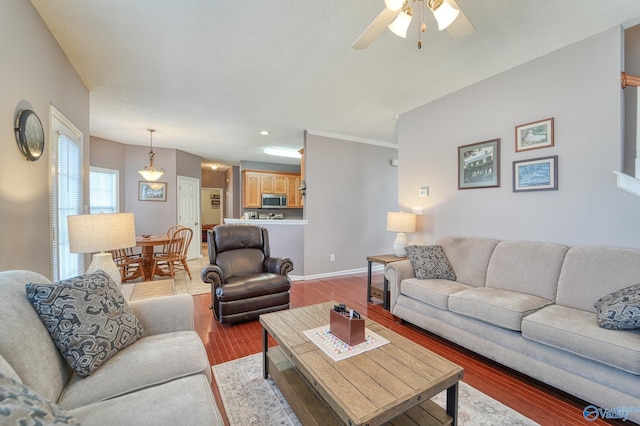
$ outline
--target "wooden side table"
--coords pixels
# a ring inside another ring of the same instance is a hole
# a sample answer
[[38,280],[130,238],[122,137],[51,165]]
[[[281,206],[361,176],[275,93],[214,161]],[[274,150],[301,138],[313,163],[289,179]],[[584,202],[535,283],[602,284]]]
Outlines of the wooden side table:
[[[398,257],[393,254],[386,254],[380,255],[369,256],[366,258],[368,262],[367,295],[367,302],[371,302],[371,292],[372,264],[373,262],[378,263],[385,265],[389,263],[408,259],[405,257]],[[382,296],[383,304],[383,308],[388,311],[390,307],[388,281],[385,276],[383,279],[383,292]]]

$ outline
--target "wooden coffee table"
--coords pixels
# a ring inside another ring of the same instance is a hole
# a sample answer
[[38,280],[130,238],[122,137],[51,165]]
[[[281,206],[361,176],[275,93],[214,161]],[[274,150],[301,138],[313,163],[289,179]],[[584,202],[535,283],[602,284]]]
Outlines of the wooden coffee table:
[[[417,424],[449,424],[456,425],[458,382],[463,376],[462,368],[366,318],[365,327],[390,341],[386,345],[340,361],[335,362],[304,335],[304,331],[329,324],[329,311],[338,302],[328,302],[320,304],[261,315],[260,322],[263,327],[263,353],[264,377],[271,376],[303,424],[316,424],[379,425],[392,420],[403,421],[402,417],[408,417]],[[446,411],[429,399],[446,388],[447,392]],[[277,347],[268,348],[269,334],[278,343]]]

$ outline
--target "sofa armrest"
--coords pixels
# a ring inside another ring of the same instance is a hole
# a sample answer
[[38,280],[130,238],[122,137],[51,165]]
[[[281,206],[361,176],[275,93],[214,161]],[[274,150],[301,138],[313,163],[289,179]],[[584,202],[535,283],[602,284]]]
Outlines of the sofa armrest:
[[140,322],[143,327],[145,336],[160,334],[179,331],[189,331],[194,330],[194,305],[192,296],[187,294],[178,295],[154,298],[128,302],[129,306]]
[[279,257],[277,258],[271,257],[264,259],[264,265],[267,272],[273,273],[281,275],[286,275],[293,270],[293,264],[290,258],[286,257]]
[[385,271],[384,273],[389,283],[390,296],[390,312],[393,312],[400,290],[401,283],[404,279],[413,278],[415,277],[414,268],[409,260],[399,261],[390,263],[385,266]]

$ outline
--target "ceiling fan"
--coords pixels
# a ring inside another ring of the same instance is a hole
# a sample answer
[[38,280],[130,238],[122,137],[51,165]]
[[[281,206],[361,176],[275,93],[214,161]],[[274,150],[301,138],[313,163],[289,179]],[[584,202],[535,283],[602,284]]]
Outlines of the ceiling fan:
[[353,49],[359,50],[364,49],[387,27],[395,34],[405,39],[415,8],[419,13],[420,26],[419,31],[418,49],[422,47],[421,34],[426,31],[425,16],[425,2],[437,20],[439,30],[446,30],[457,41],[470,35],[475,29],[454,0],[385,0],[385,8],[371,23],[352,45]]

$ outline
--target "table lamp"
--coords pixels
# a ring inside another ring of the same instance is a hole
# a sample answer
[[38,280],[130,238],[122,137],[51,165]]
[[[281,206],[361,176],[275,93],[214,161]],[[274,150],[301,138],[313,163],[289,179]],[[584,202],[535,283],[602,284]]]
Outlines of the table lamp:
[[99,214],[71,215],[67,217],[70,249],[71,253],[95,253],[86,272],[91,273],[101,269],[107,273],[117,285],[121,285],[121,274],[113,260],[112,254],[105,251],[131,247],[136,245],[134,213],[101,213]]
[[394,253],[397,257],[406,257],[405,247],[409,245],[408,244],[405,232],[415,232],[416,224],[416,215],[412,213],[394,212],[387,212],[387,231],[397,232],[397,235],[393,245]]

